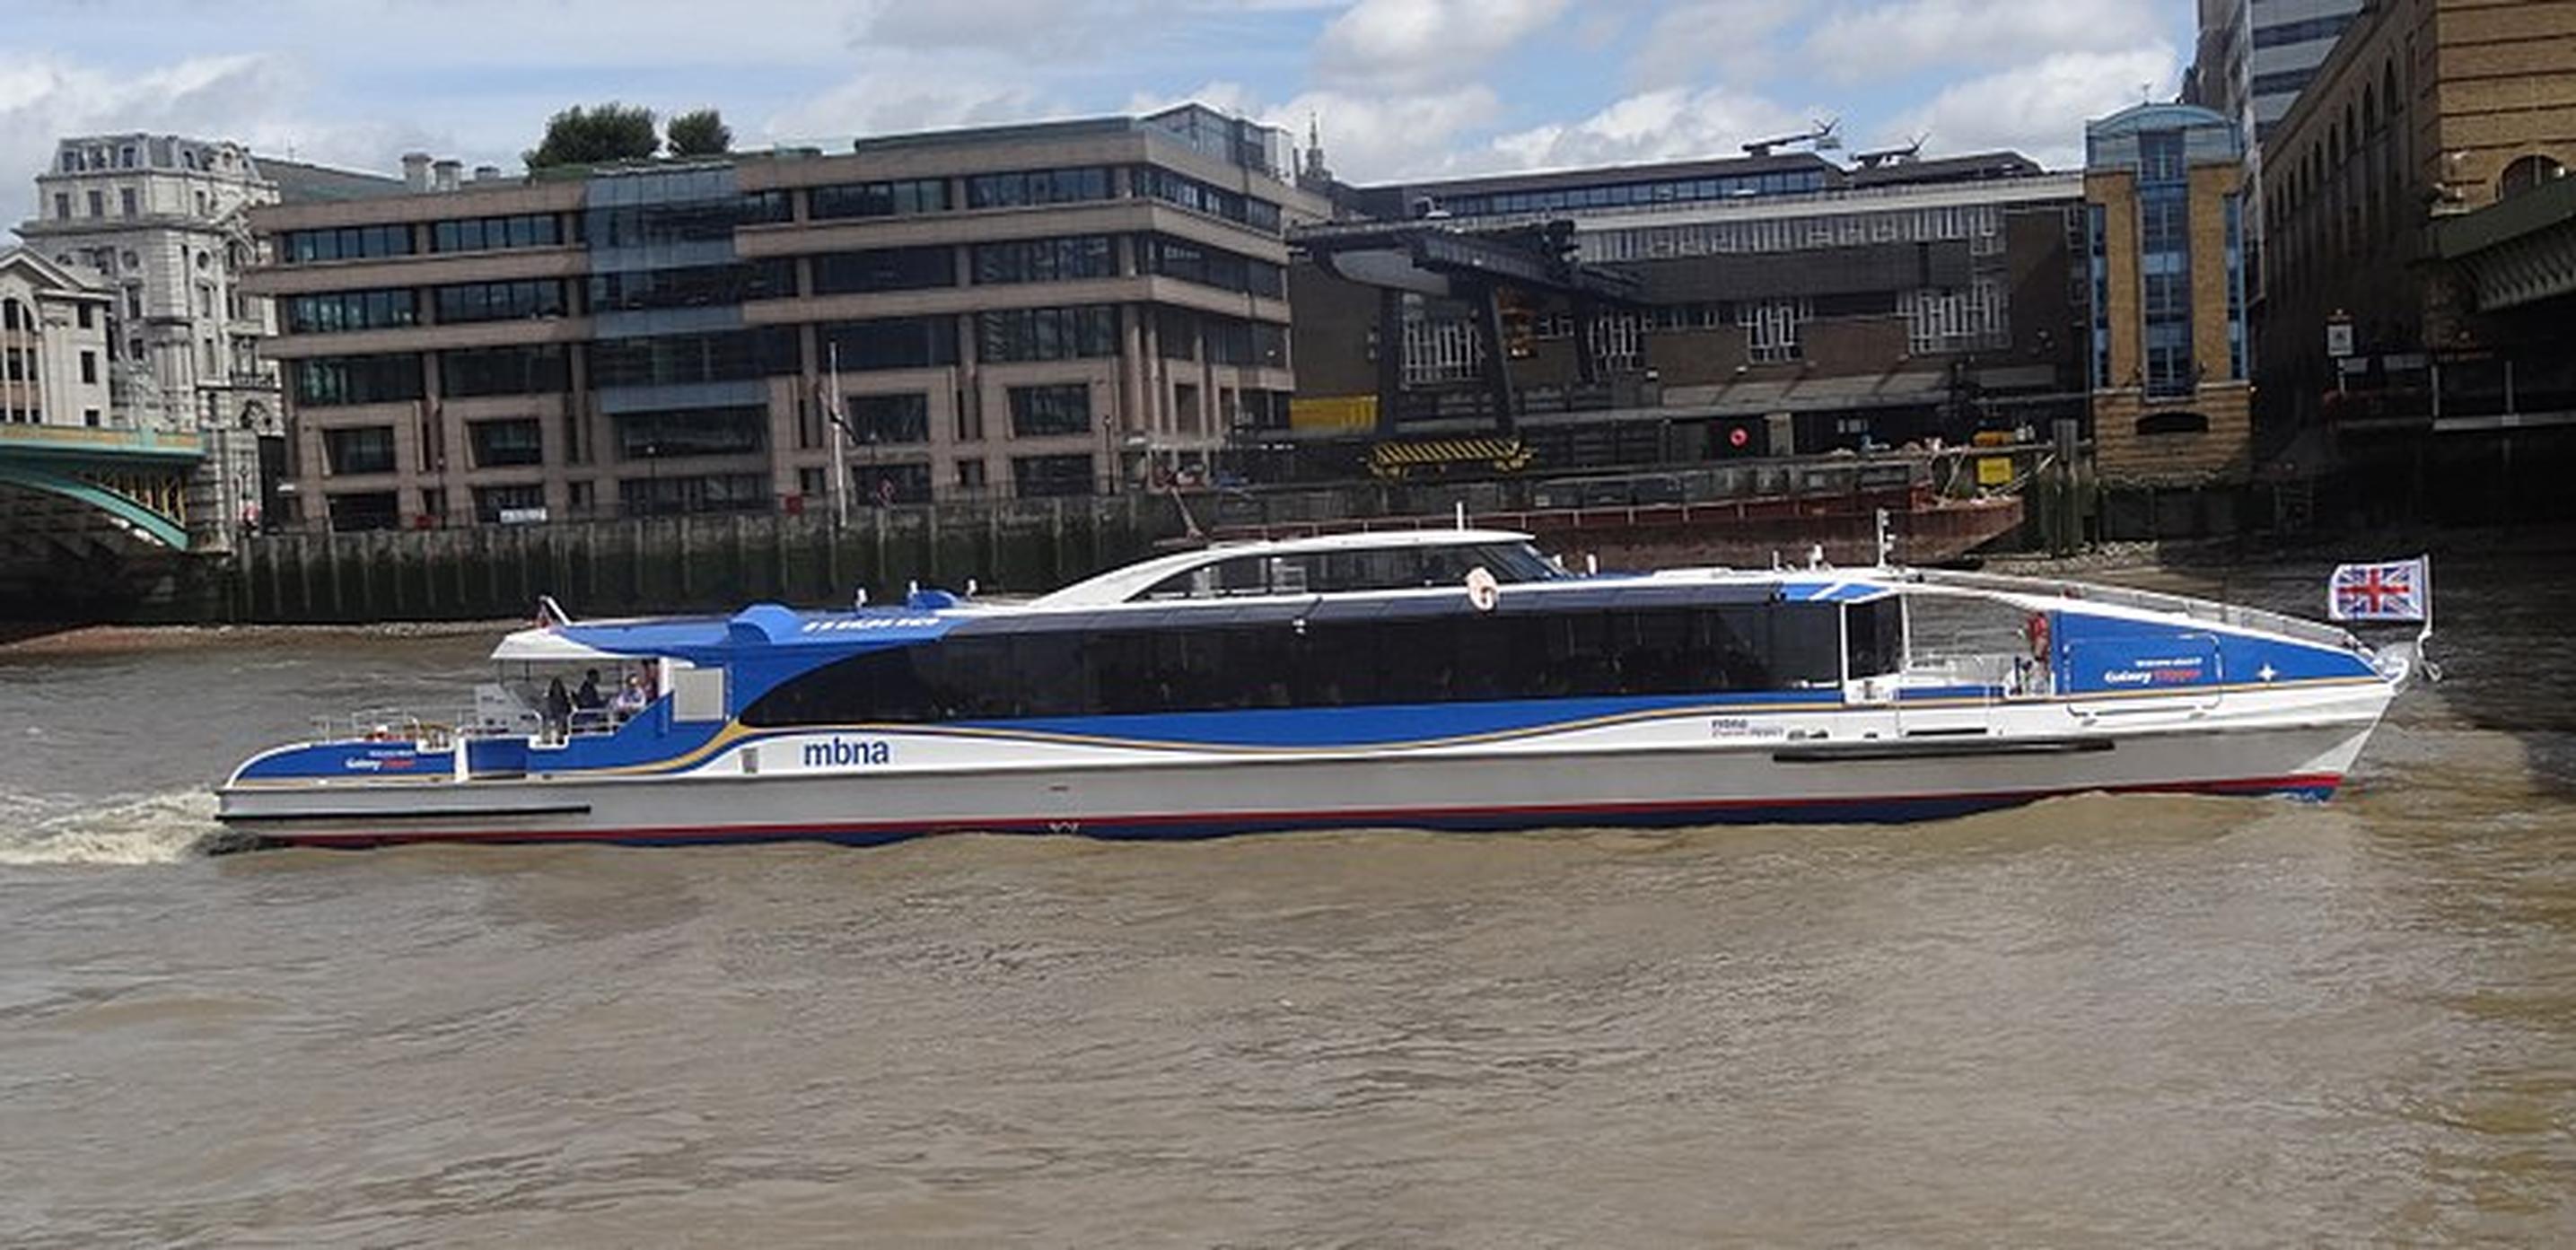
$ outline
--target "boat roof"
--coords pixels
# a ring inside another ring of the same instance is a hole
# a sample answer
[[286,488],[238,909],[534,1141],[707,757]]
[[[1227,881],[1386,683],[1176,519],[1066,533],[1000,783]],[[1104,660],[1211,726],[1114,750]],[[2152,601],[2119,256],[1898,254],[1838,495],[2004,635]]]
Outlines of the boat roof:
[[1369,531],[1287,539],[1221,542],[1120,567],[1074,583],[1030,601],[1029,607],[1050,609],[1123,603],[1142,591],[1182,572],[1245,556],[1281,556],[1325,552],[1527,543],[1535,540],[1529,533],[1496,529],[1449,528]]
[[[1007,604],[962,599],[937,591],[919,592],[904,604],[835,611],[798,611],[774,603],[756,604],[734,615],[567,622],[512,632],[491,653],[495,661],[566,664],[663,657],[710,663],[754,649],[824,647],[922,641],[959,629],[971,632],[1117,625],[1148,628],[1164,619],[1206,620],[1211,613],[1265,619],[1323,612],[1450,609],[1450,587],[1347,592],[1302,592],[1209,599],[1134,601],[1135,592],[1182,571],[1242,555],[1528,541],[1526,534],[1499,530],[1450,529],[1390,532],[1218,545],[1127,565],[1034,600]],[[1994,599],[2033,611],[2079,608],[2086,613],[2144,621],[2170,621],[2178,617],[2338,648],[2358,645],[2347,631],[2323,623],[2208,600],[2090,583],[1888,567],[1817,567],[1761,570],[1693,568],[1527,582],[1503,586],[1502,608],[1560,607],[1768,601],[1862,603],[1902,593],[1934,593]]]

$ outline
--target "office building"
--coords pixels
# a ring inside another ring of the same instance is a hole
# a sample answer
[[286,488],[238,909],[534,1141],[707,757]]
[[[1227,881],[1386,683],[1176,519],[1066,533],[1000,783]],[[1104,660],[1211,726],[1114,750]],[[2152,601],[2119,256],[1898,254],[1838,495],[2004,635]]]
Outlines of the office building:
[[2197,53],[2186,77],[2183,101],[2214,110],[2235,122],[2248,149],[2260,149],[2365,4],[2363,0],[2199,0]]
[[248,285],[281,305],[282,332],[268,347],[286,371],[304,519],[345,529],[1101,492],[1205,463],[1240,430],[1285,424],[1291,389],[1284,224],[1322,215],[1324,202],[1295,186],[1285,134],[1191,105],[1156,114],[861,139],[846,153],[787,150],[511,177],[433,165],[408,195],[263,208],[254,217],[275,258]]
[[[2081,176],[2049,173],[2010,152],[1921,161],[1906,153],[1871,153],[1849,168],[1807,151],[1343,190],[1344,222],[1311,232],[1307,250],[1321,259],[1292,270],[1301,400],[1291,434],[1308,474],[1347,472],[1356,449],[1391,436],[1509,430],[1541,471],[1965,440],[1981,429],[2036,427],[2084,413],[2082,285],[2071,265],[2070,238],[2080,238]],[[1625,295],[1506,289],[1499,310],[1513,408],[1497,413],[1478,300],[1418,289],[1385,303],[1331,253],[1372,222],[1405,222],[1458,235],[1522,243],[1628,284]],[[1380,377],[1379,343],[1401,351],[1400,376]]]
[[2220,113],[2186,104],[2141,104],[2086,125],[2085,274],[2090,290],[2089,371],[2096,468],[2109,481],[2166,484],[2242,479],[2250,469],[2252,444],[2249,405],[2243,148],[2236,127]]

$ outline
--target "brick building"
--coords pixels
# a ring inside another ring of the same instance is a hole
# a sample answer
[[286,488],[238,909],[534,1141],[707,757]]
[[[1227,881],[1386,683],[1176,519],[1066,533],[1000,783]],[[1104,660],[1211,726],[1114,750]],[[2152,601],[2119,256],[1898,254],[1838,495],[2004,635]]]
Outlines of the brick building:
[[2243,149],[2238,129],[2226,116],[2196,106],[2149,103],[2086,125],[2085,232],[2091,315],[2089,369],[2096,466],[2107,480],[2170,483],[2242,478],[2251,467]]

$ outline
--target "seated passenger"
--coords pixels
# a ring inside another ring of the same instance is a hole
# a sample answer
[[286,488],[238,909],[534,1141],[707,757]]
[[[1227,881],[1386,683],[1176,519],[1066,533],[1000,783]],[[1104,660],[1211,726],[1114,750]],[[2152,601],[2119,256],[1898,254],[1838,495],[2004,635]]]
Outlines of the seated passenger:
[[594,668],[586,670],[582,683],[573,695],[574,707],[585,710],[596,710],[605,706],[605,699],[598,687],[599,677],[598,671]]
[[642,677],[631,674],[626,679],[625,685],[614,701],[613,709],[618,719],[622,721],[644,710],[648,705],[649,701],[644,691]]

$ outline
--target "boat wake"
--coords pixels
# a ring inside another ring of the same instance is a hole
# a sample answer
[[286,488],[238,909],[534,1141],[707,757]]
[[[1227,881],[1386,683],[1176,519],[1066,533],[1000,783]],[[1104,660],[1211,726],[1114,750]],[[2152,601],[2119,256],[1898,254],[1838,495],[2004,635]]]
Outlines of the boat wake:
[[231,837],[215,822],[215,796],[200,790],[183,790],[112,802],[79,810],[37,815],[28,823],[11,822],[0,826],[0,866],[100,865],[133,866],[167,864],[228,849]]

